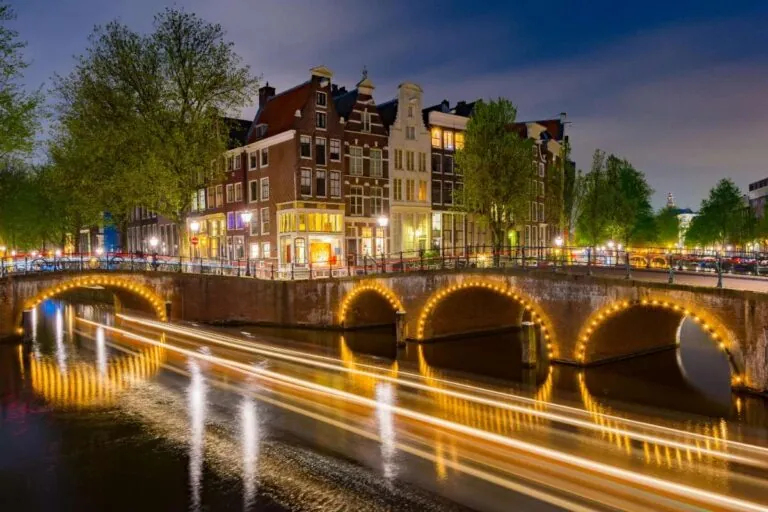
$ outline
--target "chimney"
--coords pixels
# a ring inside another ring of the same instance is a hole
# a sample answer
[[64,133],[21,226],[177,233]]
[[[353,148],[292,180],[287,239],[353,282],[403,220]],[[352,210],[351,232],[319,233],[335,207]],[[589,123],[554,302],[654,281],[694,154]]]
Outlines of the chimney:
[[263,108],[266,104],[269,99],[274,96],[276,92],[274,87],[271,87],[267,81],[266,85],[260,88],[259,89],[259,108]]

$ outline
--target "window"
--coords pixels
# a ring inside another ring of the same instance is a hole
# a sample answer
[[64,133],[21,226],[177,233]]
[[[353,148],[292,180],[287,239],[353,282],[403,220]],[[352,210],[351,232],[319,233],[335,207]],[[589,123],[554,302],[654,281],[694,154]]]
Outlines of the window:
[[259,244],[257,243],[252,243],[250,244],[249,257],[251,259],[258,259],[259,257]]
[[397,178],[399,179],[394,179],[394,189],[393,196],[395,201],[402,201],[402,179]]
[[258,219],[258,210],[257,210],[253,212],[253,216],[250,223],[250,236],[254,236],[258,235],[258,230],[259,226]]
[[330,171],[330,193],[331,197],[337,198],[341,196],[341,176],[340,172],[336,171]]
[[395,149],[394,152],[394,168],[398,170],[402,170],[402,150],[400,149]]
[[234,189],[233,184],[227,184],[226,187],[226,203],[232,203],[234,200]]
[[443,134],[444,146],[445,150],[453,150],[454,148],[454,142],[453,138],[454,132],[446,130]]
[[294,262],[297,264],[306,264],[306,238],[297,238],[294,240],[295,254],[294,252],[295,257]]
[[235,228],[235,222],[236,216],[235,212],[227,212],[227,229],[230,230],[234,230]]
[[269,200],[270,192],[269,182],[269,178],[267,177],[268,178],[263,178],[260,180],[261,186],[261,201],[265,201]]
[[204,189],[199,189],[198,192],[198,207],[200,211],[204,210],[206,207],[206,190]]
[[545,163],[543,162],[539,162],[538,165],[538,171],[539,177],[544,177],[545,175]]
[[361,113],[362,121],[362,131],[365,132],[370,132],[371,130],[371,115],[368,111],[364,111]]
[[418,201],[426,201],[427,197],[427,182],[424,180],[419,180],[418,197]]
[[233,170],[234,162],[233,156],[232,158],[231,156],[227,158],[227,169],[228,171],[232,171]]
[[327,105],[327,94],[324,92],[318,92],[320,91],[316,92],[316,105],[322,107],[326,107]]
[[383,177],[382,160],[382,150],[378,149],[370,149],[370,176],[375,177]]
[[326,138],[317,138],[316,136],[315,141],[316,163],[318,165],[326,165],[326,157],[327,159],[326,150]]
[[217,185],[216,188],[216,207],[218,207],[222,206],[224,202],[223,193],[224,189],[223,185]]
[[318,170],[315,172],[316,180],[316,195],[320,197],[326,197],[326,170]]
[[543,197],[544,195],[545,197],[545,185],[543,181],[540,181],[539,184],[539,195]]
[[311,158],[311,148],[312,140],[311,136],[307,135],[301,135],[300,140],[300,158]]
[[442,156],[440,154],[436,153],[432,153],[432,172],[435,173],[441,173]]
[[259,192],[258,185],[258,180],[253,180],[249,182],[249,200],[250,202],[254,202],[258,201]]
[[406,129],[406,139],[411,140],[415,140],[415,127],[413,126],[407,126]]
[[406,201],[413,201],[415,196],[415,180],[410,179],[406,179]]
[[444,166],[443,170],[445,174],[453,174],[453,157],[451,156],[445,156]]
[[363,216],[363,186],[350,186],[350,215],[355,216]]
[[442,181],[434,181],[432,184],[432,204],[442,204]]
[[234,160],[234,168],[235,170],[239,170],[241,167],[241,156],[240,154],[233,156]]
[[330,142],[330,160],[336,162],[340,161],[341,152],[341,148],[340,141],[333,138]]
[[545,222],[544,209],[544,203],[538,203],[538,210],[539,222]]
[[414,152],[412,151],[406,151],[406,169],[410,171],[414,171],[415,169],[414,156]]
[[426,153],[420,151],[419,156],[419,171],[422,172],[426,172]]
[[409,105],[407,110],[408,114],[407,114],[409,118],[413,118],[414,112],[414,107],[413,105]]
[[301,169],[300,184],[300,194],[303,196],[312,196],[312,184],[311,169]]
[[438,148],[442,148],[442,130],[437,127],[433,127],[431,130],[432,147]]
[[[269,234],[270,230],[270,213],[269,208],[262,208],[260,216],[261,218],[261,233],[264,235]],[[265,253],[264,257],[268,257]],[[267,250],[263,252],[268,252]]]
[[456,150],[460,150],[464,148],[464,144],[465,136],[463,132],[456,132],[455,135],[455,148]]
[[207,207],[210,208],[214,208],[215,206],[215,187],[211,186],[213,187],[208,187],[207,192],[208,199],[207,200]]
[[528,220],[536,222],[537,218],[537,208],[535,207],[533,202],[529,202],[529,213]]
[[262,149],[261,150],[261,167],[263,168],[269,165],[269,150],[268,148],[264,148]]
[[271,256],[271,247],[270,242],[264,242],[262,245],[262,258],[270,258]]
[[358,146],[351,146],[350,149],[350,174],[355,175],[363,175],[363,148]]
[[254,170],[257,168],[258,162],[257,152],[251,152],[253,153],[249,153],[249,168],[250,170]]
[[383,187],[371,187],[370,191],[371,195],[371,215],[376,216],[382,215],[384,212],[384,202]]
[[198,209],[198,195],[197,191],[196,191],[192,193],[192,194],[190,206],[190,211],[195,213]]
[[444,181],[444,186],[443,203],[448,205],[453,204],[453,190],[454,184],[450,181]]
[[243,200],[242,193],[242,183],[237,182],[234,186],[234,201],[236,202],[240,202]]
[[326,129],[327,123],[327,114],[323,112],[317,112],[316,115],[316,127],[320,129]]

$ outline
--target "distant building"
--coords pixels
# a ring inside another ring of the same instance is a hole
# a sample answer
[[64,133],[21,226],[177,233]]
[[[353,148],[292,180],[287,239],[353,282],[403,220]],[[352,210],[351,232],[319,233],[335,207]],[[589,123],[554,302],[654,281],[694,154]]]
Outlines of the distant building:
[[749,184],[749,190],[747,195],[749,203],[749,205],[755,213],[758,218],[762,218],[765,213],[765,207],[768,196],[768,177],[759,181],[755,182]]
[[678,245],[681,247],[685,245],[685,236],[693,220],[698,214],[689,208],[678,208],[676,207],[673,194],[670,192],[667,197],[667,208],[671,208],[676,212],[679,223]]

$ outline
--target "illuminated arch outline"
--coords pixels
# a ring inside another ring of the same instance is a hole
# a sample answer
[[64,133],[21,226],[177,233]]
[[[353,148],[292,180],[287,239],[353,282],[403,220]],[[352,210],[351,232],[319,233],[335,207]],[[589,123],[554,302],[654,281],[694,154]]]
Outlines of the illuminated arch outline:
[[615,314],[629,309],[636,306],[643,306],[670,309],[679,312],[682,318],[690,317],[704,329],[726,355],[732,372],[732,384],[737,387],[745,383],[743,373],[737,363],[731,347],[734,343],[725,336],[728,331],[717,318],[711,315],[697,311],[693,311],[689,308],[668,300],[645,298],[646,299],[626,300],[619,301],[598,310],[589,317],[582,328],[577,341],[575,352],[575,357],[580,363],[584,363],[587,344],[598,327],[610,317]]
[[483,288],[495,292],[499,295],[508,297],[519,303],[525,310],[530,312],[534,323],[539,324],[544,338],[550,359],[555,358],[554,346],[546,323],[541,312],[534,308],[532,301],[528,299],[505,283],[486,281],[472,280],[449,286],[434,293],[430,296],[425,305],[418,320],[417,331],[417,340],[424,340],[424,328],[427,320],[436,307],[445,297],[463,289],[474,288]]
[[375,283],[363,283],[355,287],[345,295],[342,301],[339,316],[340,324],[343,325],[346,319],[347,312],[350,306],[354,301],[357,296],[365,292],[373,292],[378,294],[389,302],[396,312],[404,312],[404,308],[401,302],[397,297],[392,290],[385,286]]
[[36,296],[25,301],[24,309],[30,309],[36,307],[43,301],[53,297],[65,291],[76,288],[98,285],[126,290],[148,301],[153,308],[158,318],[162,321],[167,321],[167,317],[163,299],[151,289],[132,280],[123,278],[106,275],[90,275],[88,276],[78,276],[66,281],[52,286],[38,293]]

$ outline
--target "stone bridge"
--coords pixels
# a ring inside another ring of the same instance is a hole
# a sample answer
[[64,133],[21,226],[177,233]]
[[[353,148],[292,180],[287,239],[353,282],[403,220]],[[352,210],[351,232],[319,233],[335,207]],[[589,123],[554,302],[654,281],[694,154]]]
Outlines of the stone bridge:
[[541,358],[563,363],[588,365],[678,344],[681,322],[687,318],[697,322],[730,361],[734,387],[768,392],[768,294],[747,291],[641,281],[516,269],[476,269],[384,274],[366,277],[301,281],[272,281],[232,277],[158,272],[46,273],[0,279],[0,337],[22,333],[22,312],[44,300],[77,288],[105,288],[124,300],[142,304],[161,318],[216,323],[244,323],[321,328],[353,329],[398,324],[398,337],[419,343],[533,325],[540,345],[532,351]]

